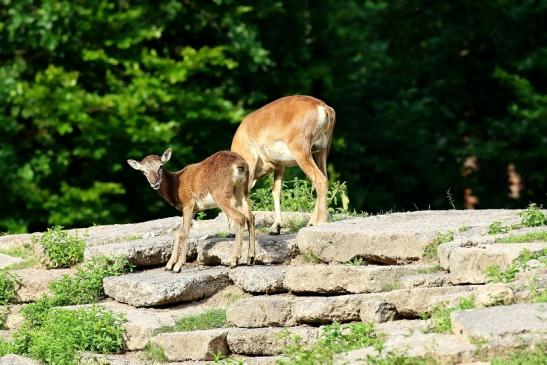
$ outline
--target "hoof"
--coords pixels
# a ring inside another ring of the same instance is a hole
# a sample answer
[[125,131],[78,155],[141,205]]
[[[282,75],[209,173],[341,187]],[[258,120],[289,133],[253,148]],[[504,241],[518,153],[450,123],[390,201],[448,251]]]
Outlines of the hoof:
[[279,224],[274,224],[270,229],[269,234],[272,235],[280,235],[281,233],[281,225]]
[[174,269],[173,267],[172,273],[180,273],[181,269],[180,267],[177,268],[176,266]]
[[249,257],[247,260],[247,265],[252,266],[255,264],[255,258],[253,257]]
[[172,271],[172,266],[165,266],[164,269],[166,271]]

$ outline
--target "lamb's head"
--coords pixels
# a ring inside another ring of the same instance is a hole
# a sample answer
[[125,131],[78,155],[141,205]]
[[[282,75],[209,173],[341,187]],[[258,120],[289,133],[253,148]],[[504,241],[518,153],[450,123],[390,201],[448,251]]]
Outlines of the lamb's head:
[[163,172],[163,166],[171,157],[172,151],[169,147],[162,155],[161,157],[156,155],[149,155],[144,158],[139,162],[132,159],[128,159],[127,162],[131,167],[135,169],[143,172],[147,179],[150,185],[154,190],[158,190],[161,184]]

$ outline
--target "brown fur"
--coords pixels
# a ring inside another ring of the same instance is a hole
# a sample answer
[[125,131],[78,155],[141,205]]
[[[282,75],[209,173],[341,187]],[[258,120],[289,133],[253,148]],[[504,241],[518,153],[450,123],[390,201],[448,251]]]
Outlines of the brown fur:
[[[163,169],[163,164],[169,160],[171,153],[168,149],[162,157],[155,155],[146,156],[140,163],[133,160],[127,160],[134,169],[144,171],[149,182],[169,204],[183,212],[183,222],[178,231],[171,258],[165,268],[169,270],[178,271],[186,261],[187,245],[186,241],[194,214],[207,208],[200,207],[210,194],[216,205],[223,210],[230,219],[236,223],[236,242],[232,256],[232,266],[236,266],[241,254],[242,234],[246,223],[249,230],[249,262],[254,259],[255,234],[254,229],[254,217],[252,213],[248,197],[249,171],[247,163],[238,154],[228,151],[217,152],[199,163],[189,165],[176,172],[170,172]],[[181,242],[183,249],[179,248]]]
[[[335,122],[335,110],[319,99],[309,96],[297,95],[284,97],[276,100],[251,113],[242,121],[232,141],[231,150],[241,155],[249,165],[251,179],[250,184],[261,177],[274,172],[274,184],[273,188],[274,202],[279,201],[282,179],[285,167],[298,165],[311,180],[317,192],[317,200],[309,224],[318,224],[326,221],[327,217],[326,201],[328,185],[326,162],[330,149]],[[280,143],[284,143],[294,158],[294,161],[282,161],[265,155],[267,151]],[[281,223],[281,213],[276,204],[276,220],[272,229],[276,229],[279,234]],[[322,146],[313,145],[319,136],[323,136],[325,140]],[[318,112],[319,107],[323,109],[326,120],[319,118],[324,115]]]

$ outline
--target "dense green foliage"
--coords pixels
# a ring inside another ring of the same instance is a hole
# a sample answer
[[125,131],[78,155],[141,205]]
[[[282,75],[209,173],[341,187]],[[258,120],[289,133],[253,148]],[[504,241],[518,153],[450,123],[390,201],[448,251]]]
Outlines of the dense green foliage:
[[9,303],[14,299],[16,295],[15,293],[16,279],[12,273],[4,271],[0,271],[0,307]]
[[452,312],[466,310],[475,308],[474,297],[464,297],[460,298],[457,304],[453,306],[450,306],[445,303],[441,303],[435,306],[431,314],[431,325],[428,329],[429,332],[444,333],[451,333],[452,329],[452,324],[450,316]]
[[[514,281],[517,273],[539,268],[547,268],[547,249],[535,252],[525,249],[520,254],[506,269],[502,269],[498,266],[492,266],[487,269],[486,273],[490,281],[495,283],[500,282],[505,282],[505,283]],[[531,267],[530,264],[535,261],[536,261]]]
[[28,322],[20,329],[15,332],[12,341],[0,340],[0,356],[9,353],[16,353],[30,356],[40,360],[45,364],[60,365],[66,365],[79,364],[79,351],[90,351],[102,353],[108,353],[117,352],[122,349],[124,330],[122,326],[123,320],[119,315],[115,315],[99,307],[91,307],[72,310],[54,308],[50,310],[39,325],[31,326]]
[[[504,0],[443,2],[368,0],[333,1],[257,1],[217,0],[210,2],[165,0],[132,2],[48,0],[3,0],[0,4],[0,79],[0,177],[0,231],[32,231],[52,225],[77,226],[148,219],[174,213],[124,161],[163,151],[168,145],[174,148],[171,170],[201,159],[215,151],[228,148],[238,122],[249,111],[283,95],[299,93],[321,97],[337,110],[337,121],[329,169],[334,180],[346,181],[354,209],[370,211],[461,207],[464,188],[471,188],[480,201],[478,207],[512,207],[543,199],[547,173],[537,166],[546,165],[547,66],[546,0],[516,2]],[[524,184],[520,198],[508,197],[507,168],[513,163]],[[477,168],[462,168],[467,157],[475,157]]]
[[298,336],[292,336],[286,332],[283,337],[287,344],[284,349],[284,358],[275,362],[280,365],[289,364],[308,365],[323,364],[328,364],[333,362],[333,358],[336,354],[349,351],[355,349],[369,346],[373,346],[378,349],[382,349],[383,343],[382,338],[376,334],[373,323],[353,322],[355,323],[342,324],[336,323],[323,327],[323,332],[321,338],[313,346],[307,346],[302,343],[302,339]]
[[56,226],[52,228],[48,228],[46,232],[37,238],[33,237],[35,243],[41,246],[44,250],[47,257],[47,266],[54,268],[67,268],[83,261],[85,244],[84,240],[73,234],[63,231],[63,227],[59,226]]

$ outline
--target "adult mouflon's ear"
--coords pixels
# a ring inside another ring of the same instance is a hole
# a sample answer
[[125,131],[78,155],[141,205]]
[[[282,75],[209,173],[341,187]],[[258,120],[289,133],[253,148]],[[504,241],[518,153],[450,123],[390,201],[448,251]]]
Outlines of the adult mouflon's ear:
[[168,148],[163,154],[161,157],[161,162],[164,163],[170,160],[172,153],[172,149],[170,148]]
[[139,162],[132,159],[128,159],[127,162],[132,168],[138,170],[142,170],[142,166]]

